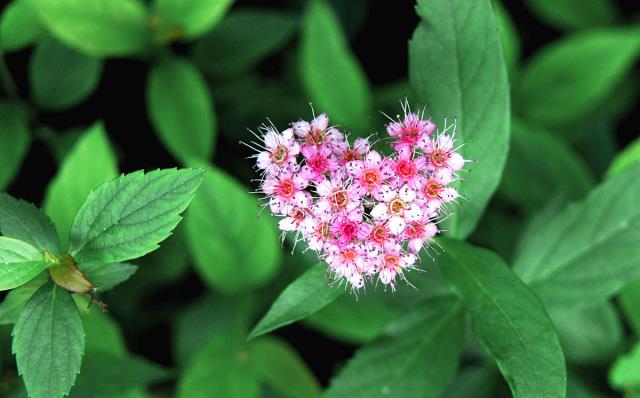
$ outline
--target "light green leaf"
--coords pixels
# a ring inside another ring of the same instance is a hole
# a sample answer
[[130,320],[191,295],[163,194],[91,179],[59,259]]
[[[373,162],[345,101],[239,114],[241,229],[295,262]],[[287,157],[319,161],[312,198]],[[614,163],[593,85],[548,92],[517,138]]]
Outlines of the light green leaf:
[[43,29],[38,19],[28,3],[28,0],[14,0],[6,6],[0,18],[0,44],[3,52],[17,51],[35,42],[43,33]]
[[637,343],[629,354],[621,357],[615,362],[609,374],[609,380],[611,385],[618,390],[640,393],[640,343]]
[[147,91],[148,111],[155,130],[159,137],[170,152],[178,159],[184,163],[192,157],[205,161],[211,157],[213,150],[215,131],[215,115],[211,96],[204,80],[197,69],[190,62],[176,58],[168,58],[155,65],[151,71],[147,85]]
[[265,337],[252,342],[250,346],[251,363],[260,381],[268,385],[283,398],[311,398],[320,396],[320,387],[312,372],[298,355],[288,344],[281,340],[269,337]]
[[637,310],[640,309],[640,279],[637,280],[626,285],[621,291],[619,297],[619,303],[622,310],[631,327],[635,332],[636,336],[640,338],[640,311]]
[[201,35],[205,33],[218,23],[223,17],[234,0],[192,0],[188,1],[180,0],[156,0],[154,6],[155,10],[160,18],[161,24],[175,27],[187,38],[193,38]]
[[91,127],[78,139],[73,147],[64,159],[57,173],[48,185],[43,206],[56,225],[63,247],[67,246],[70,229],[76,214],[92,190],[107,181],[115,179],[118,175],[117,159],[110,144],[102,123],[96,123]]
[[207,169],[206,177],[200,190],[193,202],[186,217],[187,244],[194,258],[196,269],[205,282],[211,287],[226,293],[230,293],[265,285],[275,274],[279,266],[282,252],[274,221],[265,215],[259,218],[259,204],[257,198],[247,193],[248,189],[242,186],[231,177],[221,170],[212,166]]
[[634,165],[640,163],[640,138],[636,138],[634,141],[629,144],[619,153],[616,156],[611,163],[608,170],[606,174],[607,178],[609,178],[620,174]]
[[276,299],[268,311],[249,334],[249,340],[305,318],[329,304],[344,293],[344,288],[337,286],[330,286],[325,277],[327,266],[324,262],[320,262],[289,285]]
[[22,310],[31,297],[32,297],[41,286],[48,281],[48,277],[47,273],[43,272],[23,285],[10,291],[0,304],[0,325],[7,325],[16,323]]
[[489,0],[468,1],[464,0],[419,0],[417,11],[422,20],[409,43],[409,58],[410,80],[420,100],[426,102],[427,109],[442,131],[446,119],[450,125],[454,119],[457,123],[456,134],[459,143],[464,145],[460,152],[467,159],[478,161],[467,166],[469,172],[464,174],[464,183],[459,186],[460,192],[467,200],[461,201],[444,226],[451,236],[462,238],[468,236],[473,230],[499,182],[507,155],[510,127],[509,90],[505,65],[493,9]]
[[500,34],[502,50],[507,68],[510,73],[513,73],[519,61],[521,50],[520,38],[519,38],[517,29],[512,20],[510,15],[502,4],[500,0],[494,0],[493,2],[495,13],[496,21]]
[[124,338],[120,329],[116,322],[107,314],[103,312],[95,305],[88,307],[88,300],[81,296],[75,296],[76,302],[82,316],[83,327],[85,334],[85,350],[87,353],[92,352],[102,352],[107,353],[119,358],[123,358],[127,356],[127,351]]
[[362,398],[377,397],[440,397],[455,375],[464,343],[464,323],[460,304],[449,300],[442,300],[425,307],[418,307],[420,311],[413,311],[420,317],[412,320],[409,327],[403,325],[397,329],[390,326],[389,335],[358,350],[355,355],[345,366],[339,375],[333,378],[324,398],[343,397]]
[[528,234],[528,239],[520,244],[521,250],[514,264],[514,270],[542,299],[546,304],[587,305],[605,300],[625,285],[640,276],[640,247],[637,243],[640,238],[640,229],[634,227],[640,219],[640,172],[640,164],[622,174],[606,181],[594,189],[584,201],[569,206],[553,217],[543,221],[535,234]]
[[295,14],[264,8],[266,9],[241,9],[231,13],[221,21],[215,29],[194,44],[192,55],[195,63],[206,73],[218,76],[241,74],[251,68],[262,59],[285,45],[293,36],[297,23]]
[[588,28],[601,25],[613,24],[619,15],[614,2],[610,0],[564,0],[560,1],[546,0],[526,0],[525,3],[534,14],[546,23],[554,27],[564,29],[579,29]]
[[140,171],[122,176],[115,180],[104,184],[91,193],[78,212],[71,228],[70,239],[70,253],[79,264],[120,262],[140,257],[158,248],[158,244],[169,236],[171,232],[181,220],[180,213],[185,210],[202,180],[204,171],[199,169],[164,169],[145,173]]
[[640,52],[640,28],[614,28],[580,32],[558,41],[544,48],[531,59],[523,72],[519,83],[514,88],[514,104],[515,112],[527,120],[542,125],[556,125],[588,116],[596,108],[604,103],[617,85],[632,67]]
[[13,344],[12,349],[15,354],[18,368],[31,398],[43,398],[62,397],[69,392],[80,370],[84,348],[84,336],[81,319],[75,304],[69,293],[53,283],[47,283],[32,297],[23,310],[13,331]]
[[87,278],[97,286],[99,292],[107,291],[129,279],[137,270],[137,266],[127,263],[120,263],[104,264],[94,263],[80,266],[81,271],[85,274]]
[[519,278],[514,275],[499,257],[487,250],[474,247],[463,242],[448,239],[439,241],[443,247],[443,252],[437,260],[442,272],[455,292],[460,295],[470,315],[473,330],[476,337],[495,361],[510,387],[514,397],[566,397],[566,370],[562,350],[552,323],[539,299],[531,292]]
[[22,285],[34,278],[47,267],[43,257],[43,253],[29,244],[19,240],[2,236],[0,239],[0,291],[5,290],[12,289]]
[[63,42],[90,55],[99,56],[125,56],[142,52],[149,43],[149,30],[148,13],[142,1],[135,0],[60,0],[27,0],[38,15],[41,21],[54,36]]
[[36,103],[46,109],[51,110],[61,110],[79,104],[93,92],[97,86],[101,75],[103,64],[102,60],[88,56],[62,44],[54,39],[48,38],[39,43],[32,56],[29,71],[32,94]]
[[349,129],[364,131],[368,125],[371,112],[372,101],[370,89],[365,73],[352,53],[345,38],[344,33],[334,12],[323,0],[314,0],[309,3],[302,24],[302,35],[300,45],[300,63],[302,82],[317,111],[326,112],[332,120],[342,124]]
[[31,140],[30,134],[24,114],[21,108],[15,104],[7,102],[0,102],[0,190],[4,190],[13,179],[19,170],[23,160],[27,153],[30,146]]
[[47,250],[54,253],[60,252],[58,238],[53,224],[49,218],[39,209],[32,204],[25,201],[16,199],[5,193],[0,193],[0,233],[4,236],[18,239],[30,244],[40,251]]

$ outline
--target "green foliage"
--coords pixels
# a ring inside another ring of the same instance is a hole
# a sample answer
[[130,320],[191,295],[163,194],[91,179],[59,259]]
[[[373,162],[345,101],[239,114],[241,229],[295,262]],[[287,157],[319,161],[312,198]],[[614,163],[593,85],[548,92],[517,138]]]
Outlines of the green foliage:
[[0,193],[0,232],[3,236],[12,238],[23,241],[42,251],[47,250],[54,253],[60,252],[58,239],[54,225],[46,215],[32,204],[21,200],[16,199],[5,193]]
[[634,165],[640,162],[640,138],[637,138],[625,148],[614,158],[609,167],[607,171],[607,177],[612,177],[620,174]]
[[4,189],[12,180],[18,171],[31,143],[30,135],[24,113],[16,104],[9,102],[0,102],[0,189]]
[[0,19],[0,46],[4,52],[16,51],[35,42],[43,33],[43,28],[28,2],[30,0],[13,0],[5,8]]
[[632,397],[636,394],[640,393],[640,343],[637,343],[628,355],[623,356],[616,361],[609,374],[609,379],[612,386],[616,389],[626,391],[628,395],[624,395]]
[[204,34],[216,24],[224,15],[233,2],[233,0],[193,0],[189,1],[177,0],[155,0],[154,4],[154,8],[157,14],[160,19],[160,23],[174,27],[180,32],[180,36],[191,38]]
[[578,29],[611,24],[619,17],[619,13],[613,1],[609,0],[565,0],[561,1],[545,0],[526,0],[525,2],[532,12],[534,12],[540,19],[553,26],[564,29]]
[[521,45],[517,30],[509,14],[499,0],[493,1],[496,21],[500,34],[502,51],[504,55],[505,63],[510,74],[513,74],[519,60],[521,51]]
[[86,275],[89,280],[95,284],[100,292],[107,291],[129,279],[137,270],[137,266],[127,263],[99,264],[95,263],[93,264],[86,264],[81,266],[82,272]]
[[43,272],[28,282],[15,289],[11,290],[0,304],[0,325],[8,325],[16,323],[23,308],[29,300],[43,284],[47,282],[48,279],[45,272]]
[[637,308],[640,308],[640,279],[639,279],[626,285],[621,291],[619,297],[619,302],[622,310],[625,316],[636,335],[636,336],[640,338],[640,313]]
[[31,280],[47,267],[43,257],[43,253],[27,243],[16,239],[5,237],[0,237],[0,291],[11,289],[18,287]]
[[149,114],[155,130],[169,151],[178,159],[184,163],[193,158],[205,161],[212,156],[215,133],[215,116],[211,97],[204,80],[197,69],[188,61],[177,58],[167,58],[154,66],[149,76],[147,87],[147,97]]
[[464,238],[472,232],[491,196],[498,185],[507,154],[510,126],[509,91],[505,65],[493,9],[489,0],[470,1],[460,0],[420,0],[417,7],[421,21],[409,43],[409,69],[411,82],[420,100],[424,102],[440,129],[445,128],[445,119],[456,120],[456,137],[466,145],[460,151],[466,159],[483,161],[465,167],[469,169],[459,192],[468,199],[460,203],[460,207],[447,219],[446,228],[453,237]]

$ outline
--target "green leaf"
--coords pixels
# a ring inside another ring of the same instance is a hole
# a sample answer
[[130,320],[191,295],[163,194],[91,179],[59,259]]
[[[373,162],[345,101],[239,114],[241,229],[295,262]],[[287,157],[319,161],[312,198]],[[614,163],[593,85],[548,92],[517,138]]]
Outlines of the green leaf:
[[601,25],[613,24],[619,15],[614,2],[610,0],[564,0],[559,2],[551,0],[526,0],[525,3],[532,12],[539,18],[546,23],[554,27],[564,29],[577,29],[588,28]]
[[419,319],[412,322],[409,327],[401,327],[396,330],[391,329],[389,335],[358,350],[355,355],[345,366],[339,375],[333,378],[324,397],[394,397],[440,397],[455,375],[464,343],[464,323],[460,304],[449,300],[442,300],[418,311]]
[[158,244],[169,236],[171,232],[181,220],[180,213],[185,210],[202,180],[204,171],[197,169],[164,169],[145,173],[140,171],[124,175],[115,180],[104,184],[91,193],[78,212],[71,228],[70,239],[70,253],[79,264],[120,262],[140,257],[158,248]]
[[619,297],[619,303],[622,310],[631,327],[635,332],[636,336],[640,338],[640,311],[637,310],[640,308],[640,279],[637,280],[626,285],[621,291]]
[[320,396],[320,387],[312,372],[294,350],[286,342],[274,338],[266,337],[252,342],[250,348],[251,362],[259,380],[268,385],[283,398],[311,398]]
[[291,13],[268,9],[241,9],[231,13],[220,22],[215,29],[194,44],[192,55],[194,61],[204,72],[217,76],[225,76],[242,74],[254,66],[261,60],[286,44],[293,36],[297,23],[296,16]]
[[60,252],[58,238],[53,224],[49,218],[39,209],[32,204],[24,201],[16,199],[5,193],[0,193],[0,232],[3,236],[21,240],[32,245],[37,249],[42,251],[47,250],[56,253]]
[[29,244],[16,239],[5,237],[0,237],[0,291],[5,290],[12,289],[22,285],[34,278],[48,266],[44,261],[43,253]]
[[609,379],[610,383],[615,389],[620,390],[640,392],[640,343],[637,343],[629,354],[621,357],[615,362],[609,374]]
[[443,252],[437,260],[442,272],[455,292],[460,295],[470,315],[473,330],[476,337],[495,361],[510,387],[514,397],[565,397],[566,389],[566,370],[562,350],[552,323],[540,301],[509,269],[499,257],[487,250],[473,247],[463,242],[447,239],[442,239]]
[[69,392],[80,370],[84,348],[84,336],[81,319],[75,304],[70,294],[52,283],[48,283],[39,289],[27,304],[22,312],[13,332],[13,345],[12,349],[16,356],[18,369],[23,379],[30,397],[35,398],[41,398],[62,397]]
[[566,357],[568,361],[581,364],[600,363],[605,362],[615,356],[622,345],[623,332],[621,322],[614,306],[607,301],[586,307],[549,307],[549,314],[555,326]]
[[215,115],[211,96],[203,78],[195,67],[187,61],[176,58],[168,58],[154,66],[150,73],[147,88],[148,111],[155,130],[159,137],[170,152],[178,159],[184,163],[192,157],[206,161],[212,156],[215,133]]
[[450,383],[449,387],[442,398],[466,398],[470,397],[477,398],[492,398],[497,396],[498,373],[493,364],[492,365],[476,366],[465,369]]
[[507,163],[501,183],[499,193],[511,202],[530,212],[535,212],[545,205],[552,198],[560,195],[569,200],[579,199],[588,193],[594,184],[594,179],[587,166],[571,148],[561,140],[541,129],[514,121],[511,138],[511,146]]
[[513,73],[519,61],[521,50],[521,45],[517,30],[508,12],[499,0],[493,1],[495,13],[496,21],[500,34],[502,50],[504,55],[505,63],[509,72]]
[[23,160],[29,149],[31,141],[30,133],[28,129],[27,122],[21,109],[15,104],[7,102],[0,102],[0,190],[4,190],[13,179],[19,170]]
[[609,178],[620,174],[634,165],[640,163],[640,138],[636,138],[634,141],[629,144],[619,153],[616,156],[611,163],[608,170],[606,174],[607,178]]
[[38,19],[28,3],[28,0],[13,0],[4,10],[0,19],[0,43],[3,52],[17,51],[35,42],[43,34],[43,29]]
[[32,56],[29,70],[31,87],[34,99],[37,104],[48,110],[62,110],[79,104],[91,94],[97,86],[101,75],[103,64],[102,60],[88,56],[62,44],[55,39],[47,38],[39,43]]
[[127,263],[121,263],[103,264],[96,263],[90,264],[81,265],[80,268],[87,278],[97,286],[99,292],[107,291],[129,279],[137,270],[137,266]]
[[91,127],[78,139],[73,147],[64,159],[57,173],[48,185],[43,206],[56,225],[63,247],[67,246],[71,226],[78,211],[91,191],[107,181],[115,179],[118,175],[117,159],[110,144],[102,123],[96,123]]
[[249,334],[249,340],[302,319],[316,312],[332,302],[344,293],[344,288],[337,286],[330,286],[325,276],[327,265],[321,261],[289,285],[278,297],[268,311]]
[[533,57],[521,75],[520,82],[514,88],[514,104],[515,112],[527,120],[542,125],[556,125],[588,116],[593,110],[604,103],[613,90],[623,79],[633,65],[640,51],[640,28],[614,28],[581,32],[558,41],[544,48]]
[[149,43],[149,30],[148,13],[143,3],[138,0],[92,0],[88,2],[84,0],[27,0],[38,15],[41,21],[54,36],[68,45],[90,55],[99,56],[122,56],[131,55],[142,52]]
[[103,312],[96,306],[92,306],[88,307],[88,299],[81,296],[74,296],[81,314],[85,338],[85,350],[87,353],[92,352],[102,352],[110,354],[119,358],[123,358],[127,356],[127,351],[124,338],[119,327],[113,319],[107,314]]
[[449,218],[445,226],[451,236],[461,238],[468,236],[478,222],[489,199],[498,185],[506,159],[509,140],[510,120],[509,90],[505,65],[493,9],[489,0],[468,1],[464,0],[419,0],[417,11],[422,20],[409,43],[409,64],[410,80],[420,100],[424,102],[440,129],[444,129],[444,120],[457,120],[456,135],[459,144],[465,145],[461,151],[464,158],[478,161],[467,166],[469,172],[464,174],[464,183],[459,186],[460,192],[467,200],[460,201],[457,209]]
[[7,325],[16,323],[22,310],[29,300],[43,284],[47,282],[48,278],[47,274],[43,272],[28,282],[10,291],[0,304],[0,325]]
[[330,7],[322,0],[314,0],[309,3],[302,24],[302,34],[299,51],[300,71],[303,85],[317,110],[328,114],[330,118],[344,125],[350,129],[364,131],[368,125],[371,112],[372,102],[370,88],[364,72],[349,48],[342,29],[336,16]]
[[637,243],[640,238],[640,230],[634,227],[640,219],[640,208],[637,204],[640,200],[640,164],[622,174],[606,181],[594,189],[584,201],[567,207],[552,218],[546,218],[534,234],[528,234],[527,239],[521,243],[521,250],[514,264],[514,270],[542,299],[546,304],[587,305],[605,300],[625,285],[640,276],[640,247]]
[[256,197],[247,193],[248,189],[242,186],[231,177],[221,170],[212,166],[207,168],[206,177],[187,214],[185,223],[187,236],[187,244],[195,262],[196,270],[208,285],[222,292],[230,293],[265,285],[275,274],[279,266],[282,252],[274,220],[267,216],[258,217],[259,203]]
[[193,0],[189,1],[179,0],[155,0],[154,8],[158,15],[162,24],[175,27],[180,30],[181,36],[188,38],[193,38],[204,34],[219,22],[232,4],[234,0]]

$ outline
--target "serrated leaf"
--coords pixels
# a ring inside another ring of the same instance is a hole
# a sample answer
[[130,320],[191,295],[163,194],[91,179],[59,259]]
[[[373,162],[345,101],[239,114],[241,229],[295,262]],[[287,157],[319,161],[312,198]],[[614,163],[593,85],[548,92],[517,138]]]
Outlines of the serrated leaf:
[[459,185],[460,193],[468,200],[461,201],[443,227],[453,237],[464,238],[472,232],[489,200],[499,183],[507,155],[510,127],[510,107],[507,75],[493,9],[489,0],[468,1],[464,0],[419,0],[417,11],[422,20],[409,43],[409,64],[410,80],[420,100],[426,102],[427,110],[442,130],[445,120],[456,120],[456,139],[465,146],[460,151],[465,158],[478,161],[465,167],[469,172],[464,172],[464,183]]
[[17,366],[26,386],[30,398],[61,398],[69,392],[80,370],[84,348],[84,336],[81,319],[75,304],[69,293],[51,282],[41,287],[38,291],[29,301],[22,312],[13,332],[13,344],[12,349],[16,356]]
[[70,239],[70,252],[78,264],[103,263],[119,262],[140,257],[156,249],[161,241],[167,238],[181,219],[180,214],[188,205],[201,182],[205,171],[196,169],[165,169],[145,173],[140,171],[122,176],[115,180],[104,184],[91,193],[78,212],[71,228]]
[[32,94],[36,103],[46,109],[51,110],[61,110],[79,104],[93,92],[97,86],[101,76],[103,64],[102,60],[81,53],[51,38],[47,38],[37,45],[31,59],[29,70]]
[[607,180],[594,189],[584,201],[567,207],[550,219],[546,219],[537,229],[535,234],[527,234],[527,240],[521,243],[521,249],[514,265],[514,270],[541,298],[547,304],[587,305],[603,301],[640,275],[640,269],[637,265],[640,258],[640,247],[637,243],[640,238],[640,230],[634,226],[640,219],[640,171],[640,164],[622,174]]
[[188,38],[194,38],[205,33],[217,24],[223,17],[234,0],[194,0],[190,1],[176,0],[155,0],[154,8],[159,18],[161,24],[176,27],[179,31],[181,36]]
[[143,3],[138,0],[93,0],[89,2],[85,0],[28,0],[33,9],[38,15],[41,21],[54,36],[68,45],[93,56],[121,56],[130,55],[142,52],[149,43],[150,32],[147,11]]
[[110,144],[102,123],[96,123],[87,130],[76,142],[64,159],[57,173],[48,185],[45,196],[43,208],[52,219],[56,225],[63,247],[67,247],[71,226],[78,211],[92,190],[98,187],[107,181],[115,179],[118,175],[117,159]]
[[50,219],[39,209],[32,204],[21,200],[16,199],[5,193],[0,193],[0,232],[3,236],[21,240],[32,245],[39,250],[47,250],[55,254],[60,252],[57,234],[54,226]]
[[564,0],[559,2],[551,0],[526,0],[525,3],[534,14],[543,21],[551,26],[563,29],[574,29],[591,28],[596,26],[612,24],[618,18],[619,14],[614,2],[610,0]]
[[0,304],[0,325],[7,325],[16,323],[24,306],[42,285],[48,281],[47,273],[43,272],[23,285],[10,291]]
[[137,270],[137,266],[127,263],[122,263],[100,264],[94,263],[96,264],[88,264],[80,266],[80,268],[85,274],[97,287],[97,291],[102,292],[110,290],[116,286],[128,280]]
[[606,177],[609,178],[620,174],[634,165],[640,163],[640,138],[637,138],[629,144],[619,153],[616,156],[611,163],[606,173]]
[[487,250],[476,248],[463,242],[449,239],[440,240],[444,250],[437,260],[442,272],[449,282],[452,288],[462,299],[468,311],[475,336],[495,361],[510,387],[514,397],[566,397],[566,368],[562,350],[552,323],[541,302],[507,266],[499,257]]
[[212,166],[207,168],[206,177],[187,214],[185,222],[188,249],[194,258],[196,269],[204,281],[208,285],[224,293],[232,293],[264,285],[274,276],[279,266],[282,252],[274,221],[265,215],[259,217],[259,203],[256,197],[248,193],[248,188],[241,186],[238,182],[221,170]]
[[35,42],[44,32],[43,28],[36,15],[31,8],[27,0],[13,0],[3,11],[0,20],[0,40],[3,52],[17,51]]
[[347,128],[362,132],[369,122],[372,104],[372,94],[365,74],[349,47],[343,31],[335,14],[324,0],[313,0],[309,4],[302,22],[302,35],[300,45],[300,71],[303,85],[317,110],[327,113],[331,119],[346,126]]
[[2,236],[0,239],[0,291],[16,288],[26,283],[35,277],[48,266],[44,261],[43,253],[34,247],[27,243],[19,240]]
[[298,355],[288,344],[281,340],[269,337],[265,337],[252,342],[250,346],[251,363],[260,381],[268,385],[283,398],[311,398],[320,396],[320,387],[312,372]]
[[31,139],[26,120],[23,112],[18,105],[8,102],[0,102],[0,190],[4,190],[13,179],[19,170],[23,160],[29,150]]
[[212,155],[214,144],[216,120],[211,96],[206,83],[200,73],[190,62],[177,58],[167,58],[155,65],[151,71],[147,84],[147,91],[148,111],[155,130],[157,134],[167,148],[176,158],[185,163],[192,158],[207,161]]
[[460,303],[445,299],[438,302],[433,302],[425,308],[419,307],[419,321],[412,320],[410,327],[403,326],[389,335],[358,350],[355,355],[345,366],[341,373],[332,379],[331,383],[324,397],[328,398],[339,397],[383,397],[387,396],[400,397],[440,397],[455,375],[463,347],[464,325]]
[[320,262],[289,285],[278,297],[268,311],[249,334],[249,340],[302,319],[316,312],[335,300],[344,292],[344,288],[337,286],[330,286],[325,276],[327,268],[326,263]]

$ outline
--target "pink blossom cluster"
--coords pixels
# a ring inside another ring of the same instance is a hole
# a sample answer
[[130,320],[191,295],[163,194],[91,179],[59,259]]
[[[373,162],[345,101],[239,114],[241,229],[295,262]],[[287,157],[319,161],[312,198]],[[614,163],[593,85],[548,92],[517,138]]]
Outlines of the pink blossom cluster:
[[363,289],[367,280],[378,281],[394,289],[397,278],[406,280],[405,271],[415,268],[419,252],[438,232],[437,222],[452,211],[451,203],[460,195],[451,185],[466,162],[454,146],[455,125],[451,125],[437,134],[434,122],[417,113],[412,113],[405,104],[404,116],[393,121],[386,126],[392,153],[386,156],[375,150],[370,138],[356,138],[351,145],[347,136],[336,127],[330,126],[328,116],[322,113],[310,122],[301,120],[293,123],[291,127],[279,133],[274,127],[263,127],[256,159],[258,168],[262,174],[260,191],[265,194],[271,214],[282,217],[278,224],[281,231],[296,233],[296,239],[305,241],[309,249],[314,250],[320,259],[326,261],[329,270],[336,280],[346,280],[354,290]]

